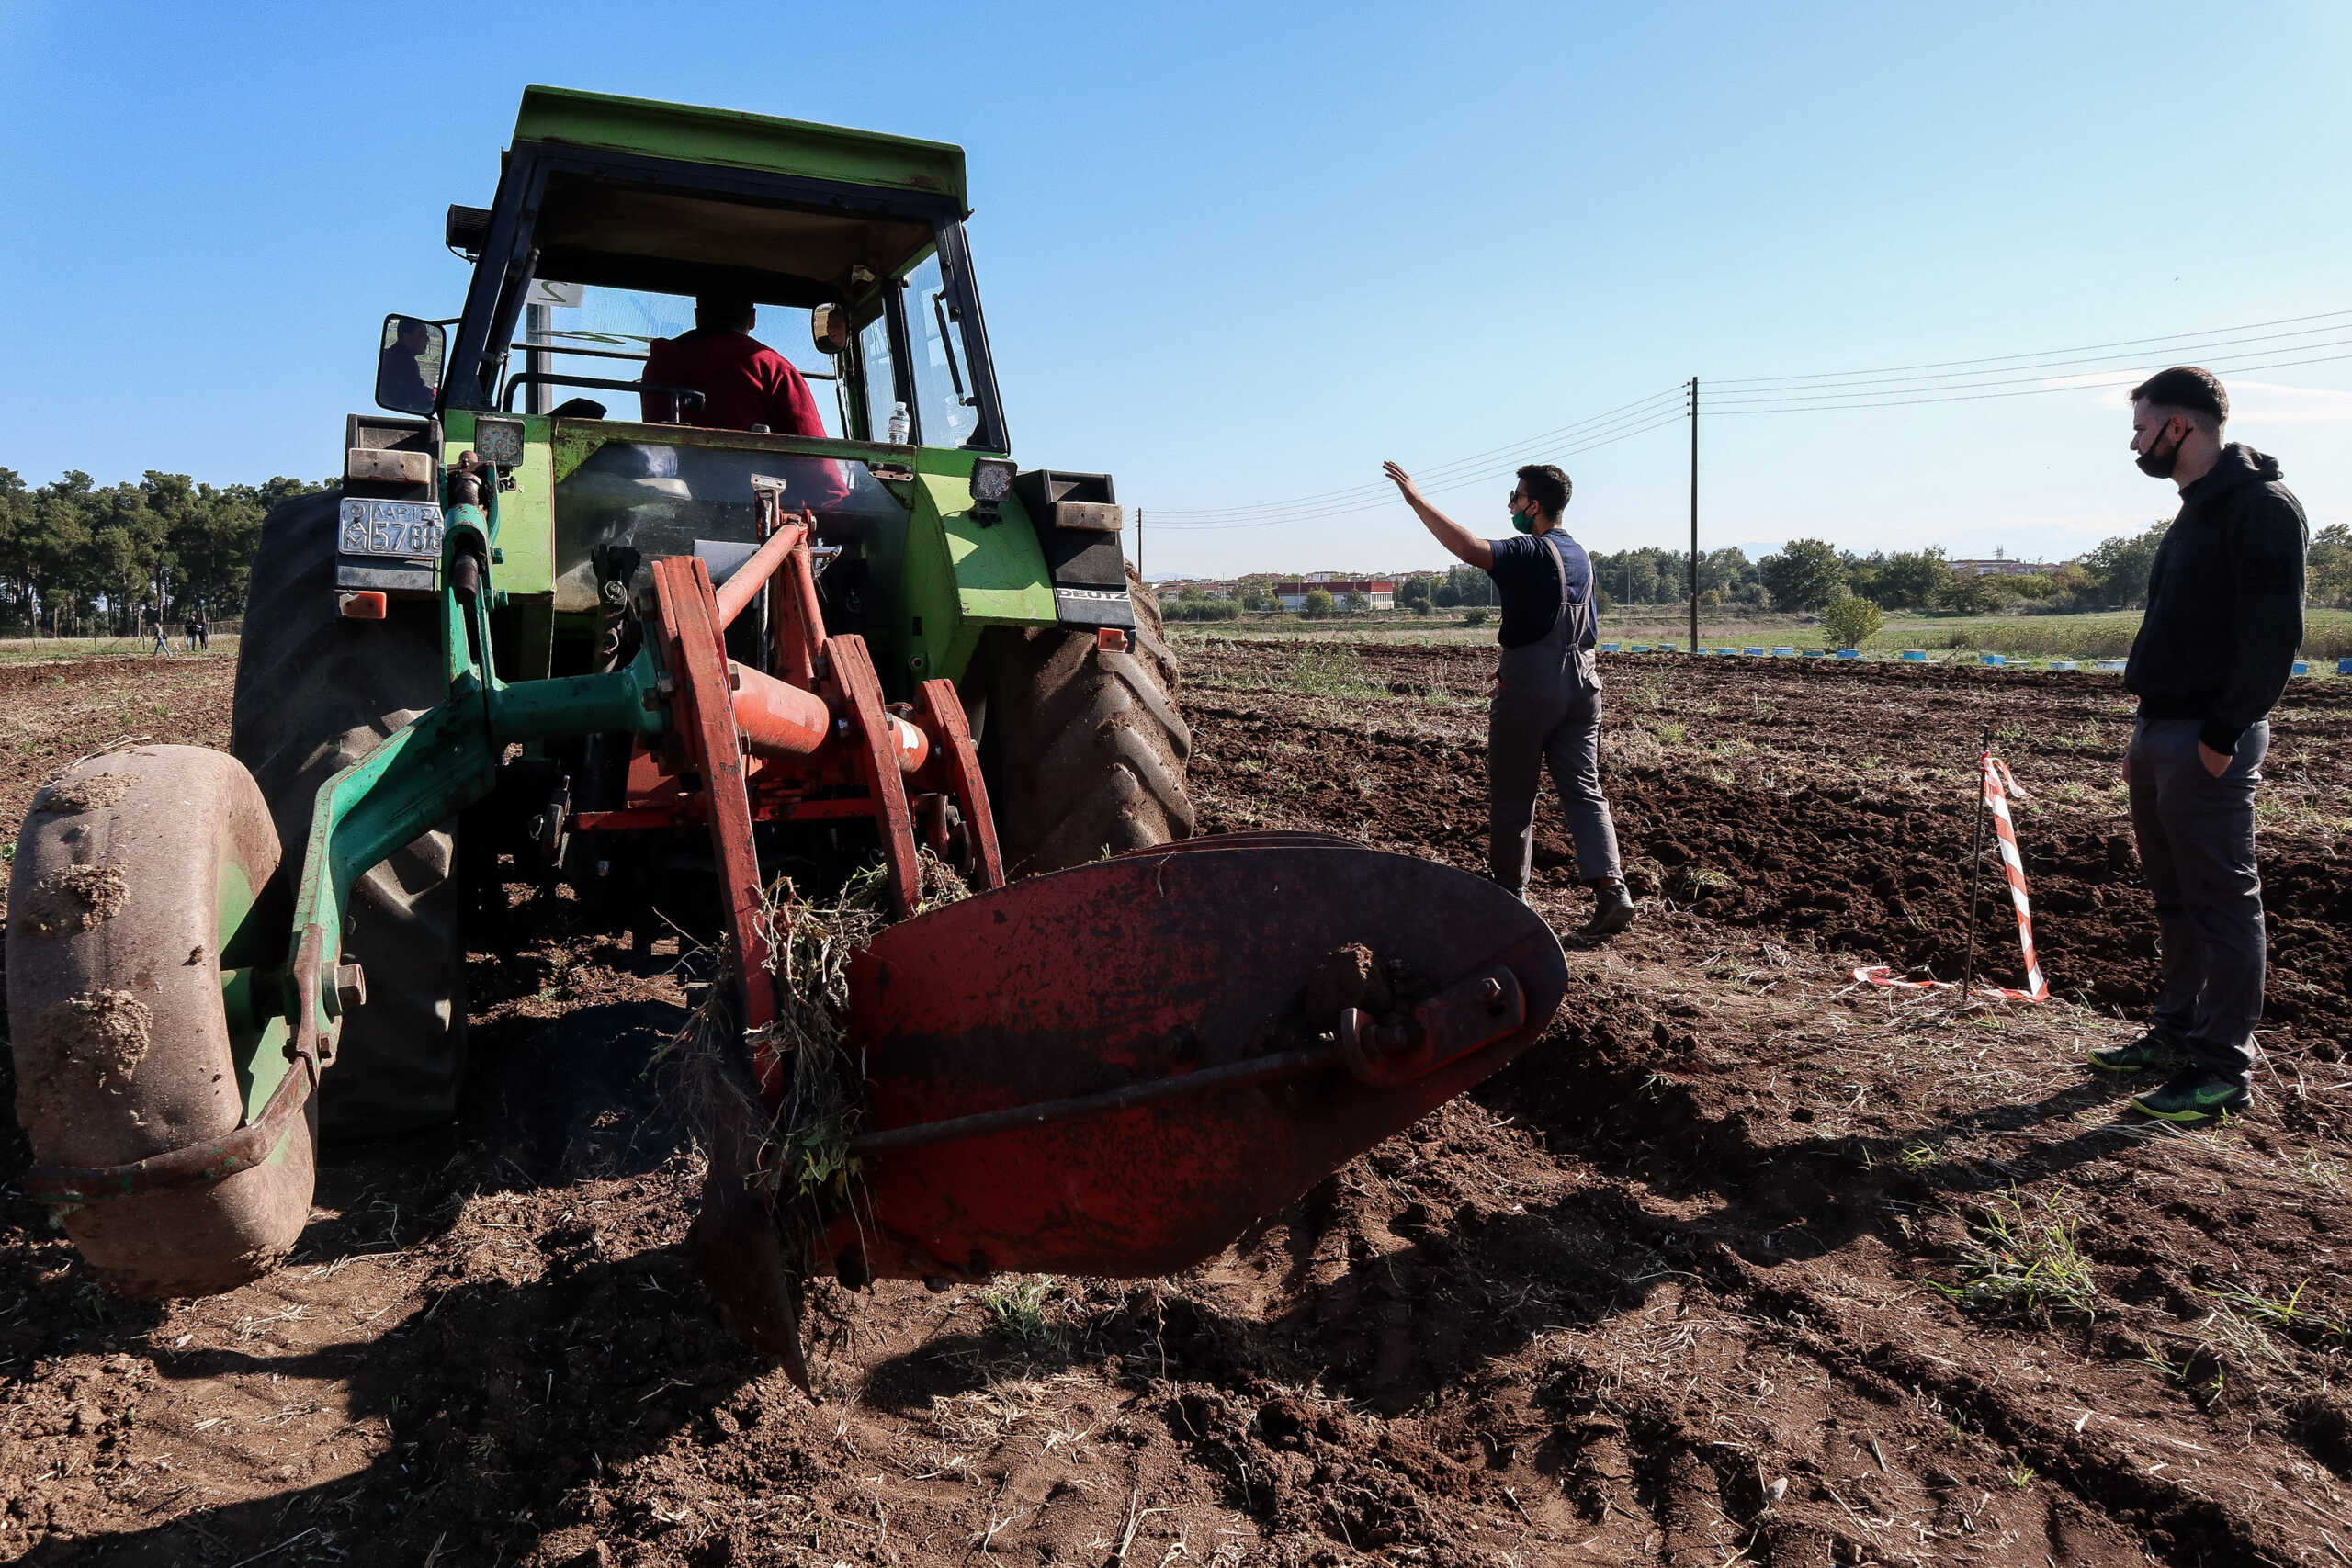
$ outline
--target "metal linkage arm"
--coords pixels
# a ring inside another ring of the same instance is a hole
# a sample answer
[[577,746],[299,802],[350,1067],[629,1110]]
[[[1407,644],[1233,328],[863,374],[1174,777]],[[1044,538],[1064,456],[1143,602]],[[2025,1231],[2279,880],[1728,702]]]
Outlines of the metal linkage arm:
[[479,506],[452,507],[446,536],[443,641],[449,682],[446,701],[392,734],[322,785],[314,806],[296,895],[291,961],[284,976],[280,1010],[295,1025],[290,1054],[320,1066],[332,1060],[341,1024],[340,942],[353,883],[397,850],[492,792],[503,748],[513,741],[604,732],[659,733],[668,725],[649,654],[620,672],[503,684],[490,666],[486,606],[490,602],[484,517]]

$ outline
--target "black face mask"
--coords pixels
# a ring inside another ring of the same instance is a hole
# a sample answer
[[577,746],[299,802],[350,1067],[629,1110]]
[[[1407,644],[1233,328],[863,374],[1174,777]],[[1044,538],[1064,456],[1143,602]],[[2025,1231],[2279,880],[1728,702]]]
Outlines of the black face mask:
[[2160,479],[2167,479],[2174,475],[2181,446],[2185,440],[2185,431],[2182,436],[2175,440],[2169,451],[2162,449],[2160,442],[2152,444],[2146,451],[2136,456],[2135,464],[2144,474]]

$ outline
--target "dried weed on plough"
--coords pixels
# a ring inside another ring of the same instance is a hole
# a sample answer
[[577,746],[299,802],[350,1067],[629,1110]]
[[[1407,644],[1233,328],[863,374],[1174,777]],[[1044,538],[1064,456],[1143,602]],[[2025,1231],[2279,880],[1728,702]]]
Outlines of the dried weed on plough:
[[[847,1038],[849,963],[890,924],[888,871],[878,863],[853,874],[831,899],[804,900],[791,879],[780,878],[766,890],[763,919],[777,994],[776,1018],[751,1034],[737,1030],[729,1003],[733,987],[716,983],[687,1023],[658,1054],[655,1066],[669,1074],[685,1118],[708,1150],[739,1145],[752,1156],[744,1184],[765,1201],[797,1250],[811,1249],[835,1214],[857,1202],[856,1165],[848,1150],[864,1102],[864,1066]],[[923,849],[919,914],[960,900],[969,890],[954,869]],[[750,1066],[754,1051],[770,1046],[787,1064],[782,1100],[772,1116],[759,1100]],[[744,1130],[734,1139],[717,1133],[723,1126]]]

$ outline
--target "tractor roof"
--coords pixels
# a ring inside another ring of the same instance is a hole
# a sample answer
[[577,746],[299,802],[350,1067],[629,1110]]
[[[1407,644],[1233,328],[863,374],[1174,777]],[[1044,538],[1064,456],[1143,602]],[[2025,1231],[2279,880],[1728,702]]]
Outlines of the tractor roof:
[[946,197],[967,217],[964,151],[951,144],[772,117],[531,85],[525,89],[514,141],[568,144],[695,164],[729,166],[803,178]]

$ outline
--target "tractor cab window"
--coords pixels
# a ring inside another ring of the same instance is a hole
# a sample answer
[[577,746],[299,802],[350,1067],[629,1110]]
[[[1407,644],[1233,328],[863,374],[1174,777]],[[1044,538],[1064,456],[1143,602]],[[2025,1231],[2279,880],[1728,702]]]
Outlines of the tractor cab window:
[[858,345],[865,417],[865,437],[871,441],[889,440],[891,422],[898,404],[896,357],[892,350],[891,321],[888,312],[877,309],[876,314],[859,332]]
[[[640,381],[654,340],[680,338],[695,327],[695,300],[690,296],[591,286],[533,291],[548,297],[577,299],[578,304],[534,305],[526,309],[522,336],[514,345],[502,405],[546,412],[571,403],[577,415],[594,418],[578,400],[603,406],[605,419],[634,422],[641,418],[639,392],[595,383]],[[809,309],[760,304],[751,335],[788,360],[808,383],[827,436],[841,436],[845,428],[836,363],[811,347]],[[669,400],[657,398],[652,412],[658,423],[673,412],[679,423],[696,423],[692,405],[678,411]]]
[[967,360],[967,349],[960,310],[947,288],[938,255],[934,254],[918,265],[907,279],[902,300],[908,315],[917,405],[915,412],[921,442],[931,446],[958,446],[971,437],[978,424],[978,398]]

